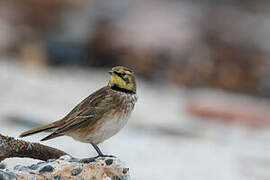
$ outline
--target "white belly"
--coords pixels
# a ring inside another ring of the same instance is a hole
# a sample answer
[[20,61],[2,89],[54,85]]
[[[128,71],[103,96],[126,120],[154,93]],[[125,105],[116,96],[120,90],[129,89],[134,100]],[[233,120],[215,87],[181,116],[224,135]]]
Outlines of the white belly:
[[114,135],[120,131],[126,124],[129,118],[129,114],[128,116],[117,118],[116,118],[109,120],[106,122],[104,124],[96,133],[92,134],[89,138],[89,140],[93,140],[92,142],[97,144],[103,142],[105,140],[106,140]]
[[106,140],[111,137],[117,133],[124,127],[127,122],[129,118],[130,114],[116,118],[110,119],[105,122],[100,129],[93,133],[85,137],[80,137],[76,134],[70,134],[71,137],[76,140],[87,143],[93,143],[98,144]]

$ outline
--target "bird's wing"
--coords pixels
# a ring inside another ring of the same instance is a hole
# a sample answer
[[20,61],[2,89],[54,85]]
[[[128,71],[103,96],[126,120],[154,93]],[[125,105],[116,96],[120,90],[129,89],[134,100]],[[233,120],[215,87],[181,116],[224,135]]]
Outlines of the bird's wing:
[[65,134],[67,132],[81,127],[85,125],[90,126],[96,123],[102,116],[116,105],[117,104],[113,103],[114,99],[113,95],[109,92],[110,90],[108,86],[105,86],[92,94],[85,99],[79,104],[69,113],[61,120],[61,124],[59,124],[57,129],[55,132],[48,136],[42,139],[42,141],[54,138],[55,137],[61,136]]

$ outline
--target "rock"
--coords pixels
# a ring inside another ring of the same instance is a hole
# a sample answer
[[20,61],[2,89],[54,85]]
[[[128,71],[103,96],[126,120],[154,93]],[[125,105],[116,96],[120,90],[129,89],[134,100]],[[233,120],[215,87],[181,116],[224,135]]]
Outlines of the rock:
[[39,166],[37,164],[33,164],[27,167],[32,170],[36,170]]
[[92,180],[90,179],[109,180],[130,180],[129,172],[129,168],[125,167],[119,159],[115,157],[102,157],[94,158],[87,162],[85,159],[72,158],[68,156],[63,156],[58,159],[53,160],[49,160],[46,162],[41,162],[27,166],[23,166],[19,165],[15,166],[13,172],[6,169],[0,169],[0,179],[7,180],[11,180],[15,179],[19,180],[26,179],[45,179],[43,178],[55,180],[66,179],[76,180],[85,179]]
[[58,159],[63,160],[70,160],[72,158],[68,155],[63,155],[65,156],[62,156]]
[[39,162],[35,165],[39,166],[43,165],[47,162],[42,161],[40,162]]
[[54,168],[50,165],[48,165],[44,167],[40,170],[39,169],[39,173],[53,172]]
[[70,162],[79,162],[80,160],[80,159],[72,157],[69,161]]
[[53,162],[57,159],[49,159],[48,162]]
[[5,169],[6,168],[6,164],[4,163],[0,163],[0,169]]
[[82,168],[75,168],[77,169],[73,169],[71,172],[71,175],[74,176],[76,176],[82,172]]
[[16,174],[14,174],[14,173],[9,171],[5,169],[6,170],[0,170],[0,179],[3,180],[16,180]]
[[24,171],[28,169],[26,166],[18,165],[14,167],[14,170],[19,171]]
[[61,175],[56,175],[55,177],[54,175],[54,180],[61,180]]
[[111,165],[113,163],[113,159],[108,159],[105,161],[106,165],[110,166],[108,165]]

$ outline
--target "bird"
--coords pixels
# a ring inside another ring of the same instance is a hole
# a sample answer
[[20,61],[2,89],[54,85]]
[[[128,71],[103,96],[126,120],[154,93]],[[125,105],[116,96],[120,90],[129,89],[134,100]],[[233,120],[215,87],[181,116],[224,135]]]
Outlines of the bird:
[[126,124],[134,108],[138,98],[136,92],[136,81],[134,72],[129,68],[122,66],[114,66],[109,72],[110,76],[108,84],[91,94],[76,106],[65,116],[59,120],[46,125],[23,132],[19,137],[24,137],[45,131],[50,131],[52,133],[40,140],[43,141],[49,140],[61,136],[69,136],[78,141],[85,143],[90,143],[96,151],[99,157],[104,155],[97,145],[108,139],[120,131]]

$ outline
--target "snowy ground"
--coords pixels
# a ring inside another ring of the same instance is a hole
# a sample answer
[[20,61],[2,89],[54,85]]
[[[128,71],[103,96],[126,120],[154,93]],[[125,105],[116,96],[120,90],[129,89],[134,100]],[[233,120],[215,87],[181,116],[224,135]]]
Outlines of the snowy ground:
[[[245,127],[221,124],[214,121],[204,121],[190,117],[185,112],[185,104],[193,94],[172,86],[168,87],[160,85],[150,85],[138,78],[138,93],[139,99],[132,117],[124,130],[101,145],[101,149],[106,153],[115,155],[125,162],[130,169],[132,180],[161,180],[165,179],[200,180],[261,180],[270,179],[270,130],[251,130]],[[29,70],[11,61],[0,61],[0,133],[16,137],[23,131],[29,129],[31,125],[20,125],[11,120],[15,118],[24,119],[44,124],[54,121],[62,117],[78,103],[90,93],[106,84],[108,79],[107,69],[101,70],[92,69],[85,70],[70,68]],[[59,148],[77,157],[85,157],[94,156],[95,152],[90,145],[77,142],[68,137],[60,137],[43,144]],[[9,168],[19,163],[28,164],[34,160],[17,158],[5,160]],[[25,139],[38,142],[45,134],[40,134]]]

